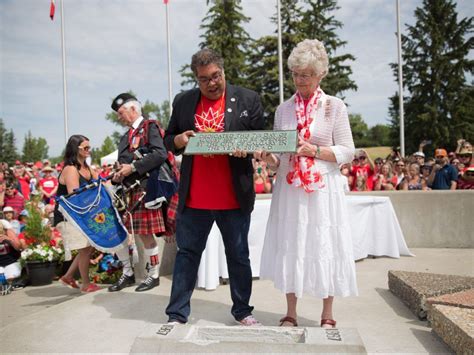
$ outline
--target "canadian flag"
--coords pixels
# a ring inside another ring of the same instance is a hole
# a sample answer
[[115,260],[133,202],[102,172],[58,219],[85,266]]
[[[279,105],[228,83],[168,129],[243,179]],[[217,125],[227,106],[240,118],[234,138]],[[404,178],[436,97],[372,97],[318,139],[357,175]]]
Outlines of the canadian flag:
[[50,17],[52,21],[54,19],[55,9],[55,1],[53,0],[51,0],[50,9]]

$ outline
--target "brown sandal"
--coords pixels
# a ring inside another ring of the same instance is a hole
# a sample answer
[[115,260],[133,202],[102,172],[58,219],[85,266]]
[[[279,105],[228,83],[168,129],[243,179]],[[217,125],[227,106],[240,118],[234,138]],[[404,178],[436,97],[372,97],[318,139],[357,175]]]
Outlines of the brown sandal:
[[294,327],[297,327],[298,325],[296,319],[293,318],[288,316],[286,316],[281,319],[280,320],[280,326],[284,326],[283,325],[284,322],[288,322],[292,324],[293,324]]
[[330,325],[333,327],[331,328],[336,328],[336,321],[332,319],[321,319],[321,321],[320,326],[323,327],[323,325]]

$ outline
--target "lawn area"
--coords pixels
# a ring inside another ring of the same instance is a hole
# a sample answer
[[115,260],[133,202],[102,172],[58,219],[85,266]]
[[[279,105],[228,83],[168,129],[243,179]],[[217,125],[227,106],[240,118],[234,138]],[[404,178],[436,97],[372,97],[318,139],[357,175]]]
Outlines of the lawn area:
[[365,148],[357,148],[360,149],[364,149],[369,155],[372,160],[373,160],[378,157],[386,158],[390,153],[392,148],[390,147],[369,147]]

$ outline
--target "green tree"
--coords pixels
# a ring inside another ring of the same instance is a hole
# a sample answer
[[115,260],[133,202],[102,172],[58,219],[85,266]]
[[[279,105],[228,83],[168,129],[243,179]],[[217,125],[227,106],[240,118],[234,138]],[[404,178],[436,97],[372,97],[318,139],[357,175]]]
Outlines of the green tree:
[[[336,29],[341,28],[343,24],[336,20],[332,13],[338,9],[335,0],[306,0],[302,1],[288,0],[281,0],[282,49],[284,86],[284,96],[287,100],[294,92],[295,88],[287,64],[288,57],[295,46],[304,39],[318,39],[323,42],[329,57],[329,73],[321,84],[322,89],[328,94],[342,97],[343,92],[357,89],[355,82],[350,79],[352,71],[348,63],[356,59],[350,54],[340,54],[346,42],[341,40],[336,33]],[[276,35],[262,37],[252,44],[248,68],[247,83],[249,87],[258,92],[261,96],[267,119],[267,127],[272,127],[274,113],[279,103],[279,88],[277,39]],[[276,26],[278,17],[274,15],[271,20]]]
[[[241,0],[207,0],[207,5],[211,4],[209,9],[201,24],[200,29],[205,32],[199,36],[203,41],[199,44],[199,49],[210,48],[221,54],[224,59],[224,64],[226,79],[236,85],[246,85],[245,75],[246,61],[251,40],[248,34],[241,25],[251,20],[242,13]],[[182,85],[195,85],[195,80],[189,64],[182,66],[180,71],[183,78]]]
[[371,146],[387,146],[391,145],[390,132],[391,129],[390,126],[381,124],[377,124],[369,129],[368,133],[368,137],[371,143]]
[[18,155],[15,144],[15,139],[13,131],[11,129],[8,133],[2,118],[0,118],[0,162],[5,162],[11,165],[18,159]]
[[32,136],[31,131],[28,131],[28,133],[25,137],[22,153],[22,160],[25,162],[34,162],[40,160],[46,159],[48,156],[48,152],[49,148],[46,140],[42,137],[36,138]]
[[349,114],[349,120],[353,137],[354,143],[356,147],[366,147],[371,145],[368,135],[369,131],[368,126],[360,114]]
[[[266,120],[266,128],[270,130],[273,126],[274,114],[276,109],[279,104],[279,82],[278,59],[278,48],[277,35],[268,35],[258,39],[251,44],[246,74],[247,78],[247,86],[259,93],[264,107],[264,113]],[[294,92],[294,85],[290,74],[286,66],[287,60],[293,48],[301,41],[305,38],[302,29],[302,22],[303,14],[302,9],[298,2],[293,0],[281,0],[282,49],[284,98],[289,98]],[[278,21],[276,13],[271,20],[276,26]]]
[[[443,147],[454,150],[458,138],[473,139],[474,133],[473,86],[467,82],[466,77],[473,74],[474,61],[469,58],[469,52],[474,49],[474,39],[471,35],[473,31],[473,17],[457,20],[456,3],[450,0],[424,0],[421,6],[415,10],[415,24],[406,26],[408,35],[402,35],[403,73],[406,97],[404,102],[405,122],[404,128],[406,152],[415,152],[421,140],[430,139],[433,143],[431,147]],[[391,117],[392,139],[398,137],[399,123],[398,94],[391,97],[391,106],[389,113]],[[398,69],[396,63],[391,63],[392,69],[398,82]]]
[[336,20],[332,13],[340,8],[337,4],[337,0],[304,0],[309,8],[303,12],[302,31],[307,39],[317,39],[323,42],[329,58],[329,70],[328,74],[324,79],[321,84],[322,89],[329,95],[338,95],[342,100],[344,97],[340,95],[347,90],[357,90],[357,86],[354,81],[349,78],[352,73],[351,67],[348,63],[356,60],[354,56],[347,53],[343,54],[339,54],[348,41],[344,41],[336,34],[336,30],[343,27],[342,22]]

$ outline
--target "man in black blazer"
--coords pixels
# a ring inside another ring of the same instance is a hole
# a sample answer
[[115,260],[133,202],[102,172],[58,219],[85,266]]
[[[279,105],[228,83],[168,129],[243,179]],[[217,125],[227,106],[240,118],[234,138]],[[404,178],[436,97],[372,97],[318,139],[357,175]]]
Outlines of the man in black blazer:
[[[248,245],[248,234],[251,214],[255,199],[251,158],[245,152],[237,151],[230,155],[186,155],[182,157],[176,236],[178,250],[175,263],[170,301],[166,311],[170,323],[186,323],[190,312],[190,301],[195,285],[201,256],[206,244],[208,236],[214,221],[220,230],[225,247],[233,306],[231,312],[237,322],[243,325],[260,325],[252,315],[253,308],[249,304],[252,286],[252,274],[250,265]],[[177,155],[183,153],[190,137],[197,132],[213,132],[259,130],[264,126],[263,108],[258,95],[253,91],[226,83],[222,57],[211,49],[203,49],[193,55],[191,66],[199,87],[176,95],[173,104],[173,110],[169,125],[165,135],[165,147]]]
[[[147,257],[147,278],[134,290],[138,292],[149,290],[159,285],[158,247],[153,235],[160,235],[167,232],[162,209],[146,209],[144,199],[140,200],[146,188],[146,180],[142,177],[147,173],[159,168],[167,160],[167,152],[158,126],[155,121],[145,119],[142,115],[140,102],[134,96],[124,92],[116,97],[111,106],[113,110],[117,112],[118,117],[123,124],[130,128],[121,138],[118,148],[118,160],[121,169],[114,175],[113,181],[118,182],[137,179],[143,182],[131,191],[130,204],[139,203],[138,207],[132,212],[132,221],[129,217],[126,221],[127,228],[131,234],[133,225],[133,232],[142,240],[145,249],[144,253]],[[123,273],[119,280],[108,288],[110,292],[119,291],[124,288],[135,284],[135,279],[130,259],[128,247],[116,252],[123,265]],[[144,155],[141,159],[139,154]]]

